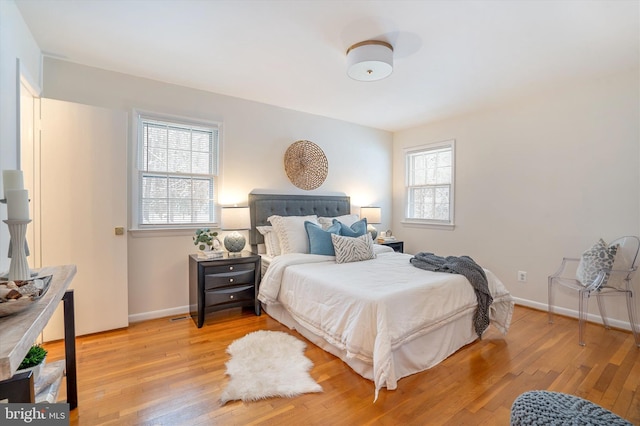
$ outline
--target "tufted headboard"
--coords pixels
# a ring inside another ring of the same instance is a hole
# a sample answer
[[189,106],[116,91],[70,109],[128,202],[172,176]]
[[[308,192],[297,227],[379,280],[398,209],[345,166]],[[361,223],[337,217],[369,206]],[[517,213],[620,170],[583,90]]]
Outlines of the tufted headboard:
[[289,216],[316,215],[320,217],[332,217],[350,214],[350,197],[345,195],[327,196],[301,195],[267,194],[254,194],[250,193],[248,199],[250,210],[251,228],[249,232],[249,243],[253,252],[257,253],[257,245],[264,243],[264,237],[256,230],[256,226],[271,225],[266,219],[272,215]]

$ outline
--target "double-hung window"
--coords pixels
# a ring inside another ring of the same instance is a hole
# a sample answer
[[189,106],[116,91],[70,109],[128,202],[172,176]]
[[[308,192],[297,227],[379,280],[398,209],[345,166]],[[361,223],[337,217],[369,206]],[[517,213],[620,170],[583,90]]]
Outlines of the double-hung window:
[[220,127],[218,123],[196,122],[159,116],[137,113],[137,129],[138,143],[135,193],[137,193],[136,217],[139,229],[184,227],[215,224],[218,220],[215,209],[218,180],[219,158],[219,139]]
[[451,140],[440,143],[405,149],[406,171],[406,204],[405,221],[410,222],[434,225],[453,226],[454,200],[455,141]]

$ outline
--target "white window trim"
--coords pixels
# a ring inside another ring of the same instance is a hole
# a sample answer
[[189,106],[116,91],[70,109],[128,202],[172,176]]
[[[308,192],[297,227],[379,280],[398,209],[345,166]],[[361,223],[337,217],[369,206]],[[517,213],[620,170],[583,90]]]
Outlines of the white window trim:
[[[206,126],[217,127],[218,131],[217,162],[217,168],[218,172],[214,189],[215,199],[218,200],[219,192],[222,185],[222,158],[223,136],[223,123],[218,121],[190,118],[176,115],[161,113],[138,109],[133,109],[131,117],[131,137],[130,152],[128,168],[130,185],[129,186],[130,195],[129,222],[129,233],[134,237],[147,236],[152,237],[170,234],[178,236],[187,235],[192,235],[195,230],[202,227],[219,228],[219,223],[190,224],[180,225],[175,224],[165,225],[143,225],[139,223],[139,184],[138,161],[141,154],[141,147],[139,139],[139,127],[141,123],[141,117],[163,121],[168,121],[191,126]],[[217,201],[213,208],[217,211],[216,218],[220,218],[220,207]]]
[[[402,224],[408,227],[437,229],[444,230],[454,230],[455,226],[455,212],[456,160],[455,139],[435,143],[405,148],[404,151],[404,163],[405,173],[403,205],[403,218],[401,221]],[[452,178],[450,196],[450,221],[441,221],[422,219],[407,218],[408,202],[408,193],[407,188],[409,181],[409,171],[407,155],[416,151],[433,150],[447,147],[451,147],[452,155]]]

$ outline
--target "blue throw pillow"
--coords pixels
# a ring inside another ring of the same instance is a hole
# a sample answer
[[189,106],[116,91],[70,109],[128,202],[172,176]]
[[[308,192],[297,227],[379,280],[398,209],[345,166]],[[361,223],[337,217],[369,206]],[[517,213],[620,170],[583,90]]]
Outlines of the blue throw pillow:
[[335,256],[335,253],[331,237],[331,234],[339,234],[340,230],[340,224],[334,224],[324,231],[321,226],[305,220],[304,225],[307,233],[309,244],[310,254],[314,254]]
[[338,223],[340,226],[340,230],[339,235],[350,237],[358,237],[367,234],[367,223],[366,218],[364,218],[355,222],[350,226],[344,224],[335,219],[333,221],[334,226]]

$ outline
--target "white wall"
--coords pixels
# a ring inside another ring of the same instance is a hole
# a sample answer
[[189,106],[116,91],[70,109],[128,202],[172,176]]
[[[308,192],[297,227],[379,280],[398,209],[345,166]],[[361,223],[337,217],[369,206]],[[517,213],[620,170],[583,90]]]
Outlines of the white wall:
[[[45,97],[129,111],[133,108],[194,118],[222,121],[223,178],[220,196],[223,204],[246,203],[248,192],[257,188],[274,190],[279,192],[321,194],[343,192],[351,196],[353,213],[357,213],[362,205],[380,205],[383,209],[383,222],[380,229],[385,229],[391,224],[391,175],[392,133],[286,109],[84,66],[60,60],[46,59],[44,63],[44,77],[43,92]],[[128,241],[129,313],[133,320],[159,315],[184,312],[188,301],[188,270],[187,255],[194,252],[190,231],[179,233],[130,234]],[[283,157],[288,146],[299,139],[311,140],[323,149],[329,164],[328,178],[321,187],[313,191],[299,190],[290,183],[283,169]]]
[[[19,142],[18,101],[20,94],[18,88],[19,74],[16,60],[20,60],[21,68],[35,83],[39,83],[41,75],[40,61],[41,53],[13,0],[1,0],[0,5],[0,170],[17,169],[18,165]],[[0,222],[0,272],[8,270],[9,262],[7,255],[9,239],[8,228]],[[6,205],[0,204],[0,220],[7,219]],[[2,186],[2,179],[0,173],[0,189]],[[4,198],[4,194],[0,194],[0,198]]]
[[[589,81],[575,82],[508,105],[399,132],[394,135],[393,229],[405,242],[405,250],[410,252],[431,251],[441,255],[468,255],[497,274],[514,296],[525,304],[547,309],[547,277],[557,269],[563,256],[577,257],[600,237],[608,241],[620,235],[640,235],[640,136],[639,81],[637,68]],[[404,148],[448,139],[456,139],[456,160],[455,231],[414,228],[402,225],[404,192]],[[629,323],[623,298],[607,304],[610,316]],[[569,309],[577,310],[577,299],[563,294],[558,303]],[[518,283],[516,275],[519,270],[528,272],[528,283]],[[598,314],[595,301],[590,312]]]

